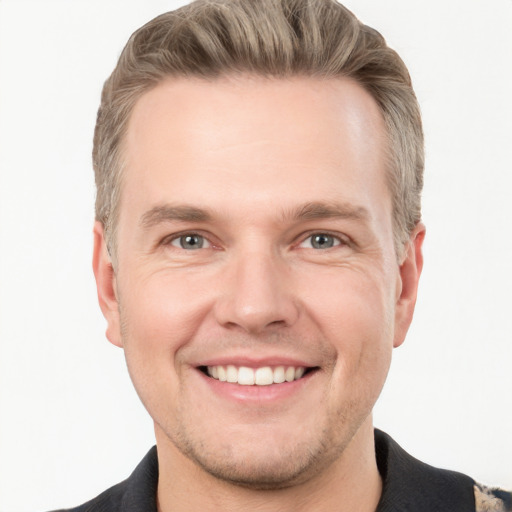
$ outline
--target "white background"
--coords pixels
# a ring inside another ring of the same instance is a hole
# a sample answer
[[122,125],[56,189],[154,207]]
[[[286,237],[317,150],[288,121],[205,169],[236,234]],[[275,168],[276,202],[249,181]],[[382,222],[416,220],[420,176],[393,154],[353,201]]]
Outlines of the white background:
[[[105,324],[96,302],[90,259],[94,188],[90,157],[94,122],[101,88],[129,34],[144,22],[179,3],[170,1],[80,1],[0,0],[0,511],[7,512],[33,511],[76,505],[126,477],[153,442],[152,423],[139,402],[127,375],[122,352],[104,339]],[[512,0],[432,0],[428,2],[405,0],[351,0],[346,3],[362,20],[380,30],[409,66],[424,115],[427,153],[424,219],[428,229],[424,271],[415,321],[405,344],[397,350],[386,388],[376,408],[375,422],[415,456],[435,465],[465,472],[481,482],[512,488],[512,67]]]

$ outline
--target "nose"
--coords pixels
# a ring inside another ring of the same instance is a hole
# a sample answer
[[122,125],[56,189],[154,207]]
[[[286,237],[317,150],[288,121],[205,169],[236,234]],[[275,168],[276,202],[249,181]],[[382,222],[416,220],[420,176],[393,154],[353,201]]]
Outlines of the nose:
[[254,252],[250,254],[240,254],[235,260],[230,262],[230,267],[224,275],[215,309],[216,321],[223,326],[232,329],[237,327],[248,333],[258,334],[268,330],[292,325],[297,321],[299,314],[298,304],[294,299],[292,280],[289,269],[286,264],[270,254]]

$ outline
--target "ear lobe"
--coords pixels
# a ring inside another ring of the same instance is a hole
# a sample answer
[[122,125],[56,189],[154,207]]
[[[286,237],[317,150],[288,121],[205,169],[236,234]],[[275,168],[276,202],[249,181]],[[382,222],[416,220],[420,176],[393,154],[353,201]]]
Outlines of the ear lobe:
[[422,246],[426,231],[425,227],[422,223],[418,223],[404,249],[404,258],[400,266],[399,271],[397,291],[397,298],[395,312],[395,330],[393,346],[396,348],[402,344],[412,320],[415,307],[419,280],[423,266],[423,261]]
[[98,301],[103,314],[107,322],[106,338],[113,344],[122,348],[122,342],[120,332],[120,328],[119,307],[116,292],[115,282],[116,278],[110,256],[108,252],[104,236],[103,224],[96,220],[93,231],[94,235],[93,263],[93,269],[96,281]]

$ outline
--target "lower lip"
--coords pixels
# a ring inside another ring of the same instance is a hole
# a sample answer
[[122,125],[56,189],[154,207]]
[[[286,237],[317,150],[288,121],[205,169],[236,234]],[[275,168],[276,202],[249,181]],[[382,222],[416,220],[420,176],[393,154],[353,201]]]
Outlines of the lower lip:
[[287,399],[300,392],[303,388],[317,372],[313,371],[308,373],[300,379],[291,382],[287,382],[263,386],[259,385],[243,385],[232,383],[223,382],[206,375],[201,370],[196,370],[208,387],[216,394],[224,398],[245,403],[269,403]]

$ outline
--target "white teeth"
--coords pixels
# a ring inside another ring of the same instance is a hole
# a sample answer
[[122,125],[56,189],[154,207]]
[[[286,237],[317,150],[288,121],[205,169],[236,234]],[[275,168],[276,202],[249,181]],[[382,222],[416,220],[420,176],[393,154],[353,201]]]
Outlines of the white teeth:
[[236,383],[238,380],[238,372],[235,366],[229,364],[226,368],[226,377],[227,382],[232,383]]
[[281,383],[285,382],[285,369],[283,366],[279,366],[274,369],[274,383]]
[[218,380],[225,382],[227,379],[226,371],[224,367],[220,366],[217,367],[218,373]]
[[255,372],[255,381],[256,385],[269,385],[273,384],[273,373],[271,368],[269,367],[261,367],[263,368],[258,368]]
[[243,385],[254,385],[255,381],[255,373],[253,369],[245,367],[240,367],[238,371],[238,384]]
[[295,373],[294,377],[296,381],[297,380],[301,378],[304,375],[305,369],[304,367],[298,367],[295,369]]
[[216,366],[207,366],[207,372],[210,377],[223,382],[234,383],[241,385],[252,385],[265,386],[273,384],[280,384],[284,382],[290,382],[302,378],[305,372],[305,367],[290,367],[279,366],[272,368],[269,366],[260,367],[255,369],[243,366],[239,367],[232,365],[223,366],[220,365]]

